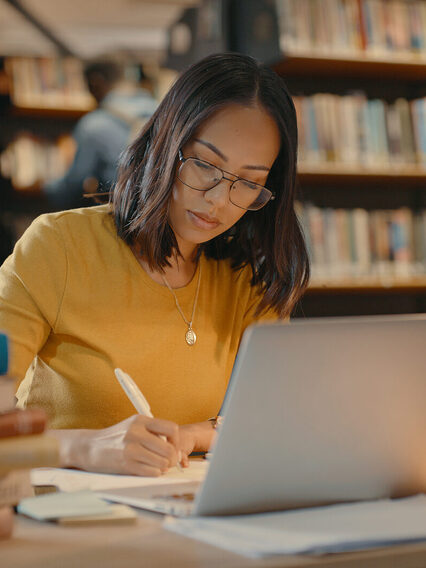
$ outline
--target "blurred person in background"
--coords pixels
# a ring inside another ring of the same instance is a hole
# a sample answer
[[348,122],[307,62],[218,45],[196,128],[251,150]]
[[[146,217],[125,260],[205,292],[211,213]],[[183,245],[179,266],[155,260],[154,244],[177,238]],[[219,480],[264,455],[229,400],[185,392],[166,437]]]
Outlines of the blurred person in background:
[[97,108],[80,119],[72,133],[76,144],[76,151],[72,165],[63,177],[46,185],[44,191],[52,208],[57,209],[67,209],[90,205],[89,201],[82,196],[86,193],[108,193],[115,182],[118,159],[132,139],[155,110],[157,104],[151,93],[136,82],[125,77],[124,67],[115,61],[103,59],[98,59],[87,63],[84,70],[85,79],[89,90],[97,102]]

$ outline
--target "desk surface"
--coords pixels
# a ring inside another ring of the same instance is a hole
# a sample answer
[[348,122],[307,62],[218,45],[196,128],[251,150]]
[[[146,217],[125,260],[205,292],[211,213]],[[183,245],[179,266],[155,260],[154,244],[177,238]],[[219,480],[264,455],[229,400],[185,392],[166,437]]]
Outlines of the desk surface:
[[174,534],[163,529],[161,525],[162,517],[153,513],[141,512],[136,525],[123,526],[62,527],[54,524],[39,522],[17,516],[14,533],[12,540],[0,541],[0,565],[5,568],[106,568],[139,568],[144,565],[153,568],[238,568],[315,567],[332,568],[424,568],[426,564],[426,543],[349,554],[328,556],[321,558],[305,556],[283,556],[265,560],[253,560]]

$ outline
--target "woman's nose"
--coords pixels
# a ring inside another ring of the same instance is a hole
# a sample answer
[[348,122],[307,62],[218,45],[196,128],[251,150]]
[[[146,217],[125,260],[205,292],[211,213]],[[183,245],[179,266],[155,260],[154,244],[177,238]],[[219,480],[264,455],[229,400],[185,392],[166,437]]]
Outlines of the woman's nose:
[[229,197],[230,187],[233,181],[223,178],[219,184],[204,193],[205,198],[208,202],[212,204],[217,208],[223,207],[229,203]]

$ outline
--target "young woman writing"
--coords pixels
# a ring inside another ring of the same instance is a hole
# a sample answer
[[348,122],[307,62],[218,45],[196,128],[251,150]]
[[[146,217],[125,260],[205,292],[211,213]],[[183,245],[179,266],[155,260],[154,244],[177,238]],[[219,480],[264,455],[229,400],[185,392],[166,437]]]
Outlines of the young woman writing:
[[[241,337],[247,326],[258,320],[287,318],[307,284],[309,272],[306,250],[294,210],[297,143],[295,108],[283,82],[274,72],[244,55],[220,54],[199,61],[178,78],[143,131],[123,156],[117,183],[110,204],[40,216],[30,227],[0,271],[0,327],[7,332],[13,345],[12,369],[20,383],[17,395],[20,407],[42,407],[48,414],[52,431],[61,440],[63,465],[90,470],[155,476],[175,465],[180,452],[185,463],[191,450],[207,450],[215,433],[208,418],[219,413]],[[149,402],[155,419],[137,416],[114,376],[115,366],[129,372]]]

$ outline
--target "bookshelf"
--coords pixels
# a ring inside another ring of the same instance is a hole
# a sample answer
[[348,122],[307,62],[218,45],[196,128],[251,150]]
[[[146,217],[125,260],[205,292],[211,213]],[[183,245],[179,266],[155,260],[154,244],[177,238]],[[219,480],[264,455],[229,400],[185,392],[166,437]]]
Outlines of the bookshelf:
[[[276,0],[281,28],[281,44],[284,55],[274,69],[284,77],[296,102],[300,127],[299,196],[301,204],[311,204],[321,210],[344,211],[349,218],[358,210],[362,211],[364,231],[369,219],[381,211],[410,211],[419,215],[426,207],[426,0]],[[54,61],[43,58],[6,58],[0,69],[0,106],[4,127],[0,133],[0,154],[19,136],[37,135],[33,141],[41,146],[58,145],[80,117],[91,108],[91,102],[82,88],[81,69],[78,62],[70,60]],[[374,249],[363,250],[363,258],[369,257],[369,270],[356,271],[346,257],[346,269],[315,266],[314,275],[302,308],[306,315],[342,315],[354,313],[388,313],[402,311],[426,311],[426,260],[421,260],[423,252],[418,244],[422,238],[417,235],[414,247],[412,235],[402,254],[411,259],[407,266],[393,270],[394,250],[385,267],[377,268]],[[29,218],[47,209],[39,189],[43,181],[34,174],[27,184],[0,175],[0,209]],[[315,122],[321,123],[320,144],[309,146],[304,126],[309,122],[303,112],[304,105],[312,110]],[[389,138],[389,124],[401,119],[405,117],[404,131]],[[416,132],[413,127],[420,121],[414,117],[414,101],[422,105],[423,126]],[[373,141],[369,117],[379,117],[381,135]],[[361,142],[350,136],[354,123],[364,138]],[[341,116],[351,107],[352,117],[342,125]],[[19,236],[26,221],[19,220],[15,235]],[[404,152],[408,135],[410,152]],[[348,139],[352,145],[351,152],[346,152]],[[336,235],[329,240],[336,249]],[[356,113],[364,114],[363,120],[357,120]],[[365,233],[359,239],[365,244]],[[406,227],[402,232],[414,232]]]
[[330,184],[355,184],[364,185],[365,182],[373,182],[378,185],[398,185],[403,184],[407,187],[412,187],[421,189],[425,184],[426,170],[413,165],[406,165],[391,169],[388,167],[379,167],[363,168],[358,165],[353,165],[334,163],[313,164],[304,163],[299,164],[298,173],[299,179],[302,184],[313,183],[320,185],[325,183]]
[[[426,311],[426,196],[426,0],[277,0],[281,32],[280,41],[285,57],[273,67],[284,78],[295,100],[299,126],[299,215],[306,234],[313,267],[313,277],[298,314],[306,316],[373,314]],[[380,258],[376,241],[387,239],[387,258]],[[347,242],[355,236],[347,229],[342,231],[342,224],[352,225],[352,233],[358,233],[358,242]],[[380,237],[374,224],[380,216],[384,224]],[[305,219],[308,208],[315,210],[312,219]],[[351,217],[358,217],[355,231]],[[341,229],[336,230],[336,216]]]
[[49,210],[49,206],[41,191],[42,184],[64,174],[72,160],[74,148],[70,134],[77,120],[94,107],[94,103],[84,84],[81,63],[77,60],[69,58],[61,59],[26,57],[0,57],[0,118],[2,125],[0,132],[0,220],[3,239],[10,244],[0,246],[0,263],[10,251],[11,246],[36,216]]
[[417,82],[426,81],[426,60],[414,55],[410,56],[393,54],[391,59],[387,56],[378,56],[356,53],[339,55],[333,52],[319,54],[312,51],[306,51],[302,53],[287,54],[285,59],[277,64],[275,68],[278,73],[290,74],[296,76],[303,76],[307,73],[317,77],[325,74],[330,77],[345,77],[352,78],[356,77],[393,78],[397,77],[401,80],[415,81]]
[[313,280],[310,287],[310,294],[317,294],[360,293],[364,293],[368,294],[372,292],[380,294],[397,294],[402,292],[410,294],[423,293],[426,287],[426,276],[414,276],[409,278],[379,278],[371,277],[367,278],[335,280],[329,278],[325,280],[317,279]]

